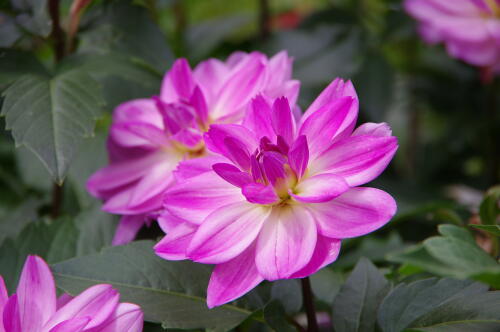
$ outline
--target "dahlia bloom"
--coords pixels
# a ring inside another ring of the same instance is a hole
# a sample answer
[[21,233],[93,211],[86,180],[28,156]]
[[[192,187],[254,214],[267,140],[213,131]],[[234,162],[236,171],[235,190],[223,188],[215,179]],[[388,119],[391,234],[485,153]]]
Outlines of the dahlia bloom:
[[48,266],[39,256],[28,256],[19,281],[16,293],[9,297],[2,277],[0,275],[0,332],[79,332],[83,331],[102,332],[141,332],[143,325],[143,313],[138,305],[127,303],[119,303],[119,293],[109,285],[101,284],[89,288],[74,298],[65,293],[56,300],[56,289],[52,274]]
[[299,82],[291,79],[292,61],[284,51],[269,59],[265,55],[258,52],[249,53],[235,52],[224,63],[214,58],[202,62],[192,71],[186,59],[178,59],[164,78],[159,96],[148,99],[138,99],[121,104],[115,109],[108,142],[109,165],[99,170],[88,180],[87,189],[93,195],[104,200],[103,210],[111,213],[123,215],[113,242],[115,244],[122,244],[131,241],[146,220],[158,217],[157,213],[161,209],[163,192],[173,181],[172,172],[180,161],[206,155],[203,139],[203,134],[212,123],[232,123],[241,121],[250,99],[261,93],[270,98],[285,95],[294,103],[298,94]]
[[262,281],[305,277],[336,260],[342,239],[364,235],[377,229],[389,221],[396,212],[396,203],[390,195],[378,189],[360,186],[376,178],[386,167],[397,150],[397,141],[386,124],[367,123],[354,130],[358,112],[358,100],[352,83],[337,79],[328,86],[299,119],[295,118],[285,97],[278,98],[272,104],[260,96],[254,99],[242,125],[232,124],[212,125],[205,136],[205,144],[220,160],[198,158],[181,164],[175,174],[183,179],[165,191],[165,208],[172,217],[171,223],[179,222],[155,247],[156,254],[166,259],[190,259],[197,262],[216,265],[209,282],[207,300],[209,307],[217,306],[242,296]]
[[424,40],[429,43],[445,42],[448,53],[452,56],[475,66],[491,68],[495,70],[500,70],[500,0],[456,0],[452,1],[434,0],[406,0],[404,4],[407,12],[420,22],[419,31]]

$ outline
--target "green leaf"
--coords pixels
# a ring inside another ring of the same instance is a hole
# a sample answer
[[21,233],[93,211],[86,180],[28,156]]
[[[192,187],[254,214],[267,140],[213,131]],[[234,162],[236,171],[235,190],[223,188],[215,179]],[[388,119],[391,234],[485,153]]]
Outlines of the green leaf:
[[324,302],[328,304],[332,304],[335,297],[338,293],[344,281],[343,275],[331,269],[325,268],[320,270],[314,274],[310,277],[312,289],[315,297]]
[[6,118],[6,127],[11,131],[17,146],[24,145],[38,156],[53,178],[58,183],[62,183],[69,167],[75,157],[82,138],[93,134],[95,120],[99,114],[103,103],[98,83],[84,72],[75,70],[51,78],[31,75],[24,76],[14,82],[4,93],[5,99],[3,104],[2,113]]
[[28,223],[32,222],[37,219],[37,210],[41,205],[41,201],[37,199],[30,197],[23,202],[9,213],[5,215],[0,217],[0,246],[6,238],[13,238],[17,236]]
[[210,310],[206,306],[205,293],[211,269],[209,265],[197,264],[187,261],[166,261],[155,255],[152,247],[154,243],[149,241],[138,241],[127,245],[107,248],[100,253],[73,259],[53,265],[53,271],[59,288],[71,294],[76,294],[90,286],[99,283],[110,283],[120,292],[122,301],[136,303],[141,306],[145,314],[145,320],[153,322],[161,322],[165,328],[180,328],[184,329],[207,328],[223,331],[228,330],[237,325],[252,314],[252,310],[246,307],[239,301],[235,304],[224,305]]
[[482,224],[487,225],[494,225],[499,222],[500,210],[500,186],[497,186],[490,189],[487,193],[484,199],[481,203],[479,212]]
[[46,74],[47,72],[43,66],[36,58],[33,53],[15,50],[8,50],[2,49],[0,52],[0,90],[1,90],[18,78],[26,74],[31,73]]
[[332,321],[336,332],[355,332],[374,331],[376,322],[376,312],[380,303],[389,290],[389,283],[385,278],[368,259],[362,258],[358,263],[334,300],[333,307]]
[[479,225],[471,224],[468,226],[485,231],[495,236],[500,237],[500,226],[498,225]]
[[0,48],[10,47],[20,38],[22,34],[20,30],[17,26],[13,18],[5,14],[0,12]]
[[264,318],[266,322],[274,331],[281,332],[293,332],[297,330],[287,321],[286,317],[286,313],[282,303],[277,300],[272,300],[264,309]]
[[89,206],[78,215],[75,219],[75,224],[78,231],[78,237],[76,240],[76,253],[78,256],[92,254],[99,252],[102,248],[110,245],[114,236],[117,224],[117,217],[101,210],[101,206],[99,203],[95,203],[91,206]]
[[282,303],[283,307],[288,314],[292,314],[296,313],[301,309],[302,305],[302,293],[300,283],[298,279],[290,279],[286,280],[279,280],[272,283],[271,292],[271,298],[277,300]]
[[382,302],[378,311],[378,322],[383,332],[397,332],[402,331],[408,327],[413,326],[416,321],[445,303],[459,297],[468,296],[474,296],[478,293],[486,292],[488,287],[483,284],[470,281],[462,281],[451,279],[444,279],[440,280],[433,278],[431,279],[420,280],[409,284],[400,284],[390,292]]
[[14,5],[18,9],[23,11],[23,14],[18,15],[16,20],[23,28],[27,30],[33,34],[44,37],[47,37],[50,33],[52,29],[52,22],[49,15],[48,8],[48,0],[26,0],[24,1],[13,1]]

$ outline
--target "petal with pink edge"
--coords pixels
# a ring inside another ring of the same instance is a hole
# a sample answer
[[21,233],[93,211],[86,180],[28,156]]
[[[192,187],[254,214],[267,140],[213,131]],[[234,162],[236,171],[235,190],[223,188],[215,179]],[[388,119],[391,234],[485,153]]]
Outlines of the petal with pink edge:
[[[6,332],[24,332],[23,328],[21,324],[20,312],[19,307],[17,294],[14,294],[9,298],[4,307],[3,312],[3,327]],[[36,332],[39,331],[38,329],[32,331]]]
[[213,169],[213,165],[217,163],[226,163],[230,160],[222,156],[216,155],[211,155],[203,157],[190,159],[180,162],[177,167],[173,173],[176,181],[183,181],[190,178],[194,177],[206,172],[211,172]]
[[56,294],[55,283],[50,269],[43,259],[37,256],[27,256],[16,291],[20,317],[22,324],[23,330],[28,331],[38,331],[47,320],[53,315],[56,310]]
[[288,145],[291,145],[292,143],[295,131],[295,123],[288,101],[284,96],[280,98],[276,99],[273,105],[272,118],[272,124],[275,134],[283,137]]
[[289,164],[292,169],[296,174],[299,179],[303,176],[304,173],[307,168],[309,160],[309,151],[308,146],[307,139],[305,135],[300,135],[295,141],[289,151],[288,156]]
[[259,284],[263,280],[258,271],[255,264],[255,245],[253,245],[238,256],[227,262],[216,265],[212,273],[209,283],[207,293],[207,302],[209,309],[234,300],[245,294]]
[[270,105],[267,99],[261,95],[259,95],[254,98],[249,106],[249,108],[243,121],[243,126],[249,129],[258,137],[262,137],[266,136],[270,138],[274,137],[275,135],[271,119],[272,110]]
[[8,294],[4,281],[3,277],[0,274],[0,313],[1,313],[4,306],[8,299]]
[[99,332],[141,332],[143,327],[143,313],[140,307],[134,304],[128,303],[120,303],[115,311],[106,323],[99,327]]
[[195,68],[193,74],[196,81],[199,85],[202,90],[205,97],[208,105],[212,105],[223,84],[227,78],[230,72],[226,65],[222,61],[215,59],[210,59],[200,62]]
[[167,134],[161,129],[155,126],[148,124],[137,122],[132,122],[130,121],[126,123],[114,123],[110,129],[110,137],[118,144],[125,147],[133,147],[156,148],[168,145]]
[[298,201],[309,203],[320,203],[329,201],[349,190],[349,186],[345,180],[341,177],[331,173],[323,173],[301,180],[291,193],[289,194]]
[[125,102],[116,107],[113,113],[113,123],[121,124],[125,124],[130,122],[141,123],[149,125],[163,130],[164,129],[162,116],[157,107],[156,102],[152,99],[137,99]]
[[191,223],[199,224],[212,212],[218,207],[224,206],[233,203],[242,201],[245,199],[241,192],[240,188],[234,186],[224,180],[214,172],[207,172],[174,185],[167,190],[164,195],[164,206],[170,213],[176,217]]
[[306,266],[299,271],[293,274],[291,278],[303,278],[313,274],[325,266],[335,261],[340,253],[341,241],[342,240],[329,238],[322,236],[318,234],[316,246],[314,252],[310,261]]
[[195,234],[188,249],[189,258],[197,262],[212,264],[216,264],[226,262],[237,256],[245,250],[255,239],[259,233],[264,222],[269,215],[271,208],[242,202],[225,206],[217,209],[205,219]]
[[218,163],[213,165],[213,170],[222,178],[231,184],[241,188],[245,185],[253,182],[251,175],[245,172],[243,172],[232,164],[224,163]]
[[184,222],[173,229],[155,245],[154,249],[157,255],[165,259],[170,260],[182,260],[187,259],[186,251],[197,229],[196,225],[190,223]]
[[241,143],[250,154],[258,148],[257,140],[254,133],[243,126],[234,124],[223,124],[221,125],[211,125],[209,131],[206,133],[204,138],[207,149],[215,153],[221,154],[231,160],[232,156],[229,152],[225,143],[226,138],[231,138]]
[[103,284],[99,284],[89,288],[75,297],[56,312],[44,326],[44,330],[50,331],[49,330],[58,324],[66,320],[81,317],[91,317],[91,320],[86,327],[88,329],[96,327],[105,322],[110,317],[117,307],[119,299],[119,295],[117,291],[112,288],[111,285]]
[[319,233],[327,237],[340,239],[356,237],[370,233],[386,224],[392,218],[396,212],[396,203],[390,195],[379,189],[363,187],[352,188],[347,192],[331,201],[325,203],[308,205],[308,208],[316,221]]
[[384,137],[360,135],[347,138],[334,144],[313,162],[308,170],[313,174],[326,172],[335,174],[344,178],[350,186],[357,186],[368,182],[374,179],[383,172],[393,157],[398,147],[396,137],[390,136],[382,136]]
[[353,131],[352,136],[366,135],[382,137],[386,136],[390,136],[392,135],[392,131],[390,127],[387,123],[365,123],[360,126]]
[[195,85],[190,66],[186,59],[182,58],[177,60],[176,60],[169,72],[166,74],[161,86],[161,99],[167,102],[176,102],[180,99],[189,100]]
[[292,73],[292,68],[293,58],[289,57],[287,51],[281,51],[273,56],[268,62],[267,69],[268,73],[267,76],[266,89],[274,89],[281,88],[282,84],[287,81],[291,79]]
[[134,240],[137,234],[143,225],[144,225],[147,218],[143,213],[139,215],[128,215],[122,216],[119,223],[112,241],[112,245],[116,246],[126,244]]
[[261,276],[268,280],[274,280],[288,278],[309,263],[316,245],[317,232],[314,220],[310,213],[305,209],[299,206],[286,206],[284,207],[275,207],[266,221],[257,239],[256,257],[255,262]]
[[258,204],[271,204],[276,203],[280,200],[274,189],[271,185],[266,185],[259,183],[251,183],[246,185],[242,189],[242,194],[244,195],[248,202]]
[[70,319],[65,321],[58,324],[52,328],[51,328],[49,332],[78,332],[83,331],[91,319],[90,317],[78,317],[76,318]]

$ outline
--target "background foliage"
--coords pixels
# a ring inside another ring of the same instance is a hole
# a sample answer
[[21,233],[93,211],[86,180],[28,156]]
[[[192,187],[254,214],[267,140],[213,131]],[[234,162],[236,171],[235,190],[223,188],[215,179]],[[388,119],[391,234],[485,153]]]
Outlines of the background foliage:
[[[9,289],[13,289],[27,253],[42,255],[52,265],[59,289],[74,294],[95,283],[109,282],[119,289],[124,300],[140,304],[145,312],[146,330],[178,329],[258,331],[263,330],[290,331],[303,330],[305,318],[298,279],[263,284],[239,301],[209,311],[203,301],[211,267],[187,262],[167,262],[155,256],[150,248],[160,233],[154,227],[140,231],[141,240],[125,246],[108,248],[116,226],[116,217],[100,211],[100,203],[86,193],[84,184],[90,174],[106,163],[105,140],[113,107],[126,100],[158,94],[161,78],[175,57],[187,57],[192,65],[209,56],[224,58],[234,50],[258,50],[272,54],[285,48],[295,59],[294,76],[302,82],[300,104],[304,109],[321,89],[338,75],[353,80],[361,101],[360,122],[389,122],[401,146],[390,168],[373,184],[392,194],[398,202],[398,214],[386,227],[372,235],[344,242],[339,260],[311,277],[322,329],[326,331],[500,331],[500,293],[499,226],[500,170],[500,79],[485,85],[478,70],[449,57],[441,46],[425,46],[417,36],[414,22],[403,12],[400,0],[237,0],[178,0],[90,1],[85,10],[69,11],[73,1],[61,0],[60,22],[56,22],[48,9],[50,0],[1,0],[0,5],[0,89],[1,93],[0,146],[0,269]],[[79,32],[71,33],[76,20]]]

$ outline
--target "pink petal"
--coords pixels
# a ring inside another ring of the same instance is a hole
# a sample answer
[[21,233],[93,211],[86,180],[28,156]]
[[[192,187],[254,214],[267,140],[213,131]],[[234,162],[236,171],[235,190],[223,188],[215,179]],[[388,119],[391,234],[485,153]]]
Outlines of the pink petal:
[[368,182],[372,180],[382,173],[394,155],[398,147],[396,137],[383,137],[359,135],[347,138],[334,144],[313,162],[310,165],[309,169],[312,174],[322,173],[324,172],[333,173],[344,178],[350,186],[357,186]]
[[392,131],[390,127],[387,123],[364,123],[356,129],[353,131],[352,136],[366,135],[382,137],[387,136],[392,136]]
[[185,222],[184,222],[168,232],[166,236],[161,239],[154,247],[156,254],[161,257],[168,260],[182,260],[187,259],[186,251],[194,235],[194,232],[198,229],[195,225]]
[[227,262],[216,265],[212,273],[209,283],[207,293],[207,303],[209,308],[215,307],[239,298],[259,284],[263,279],[260,275],[255,265],[255,245],[252,245],[238,256]]
[[48,331],[62,322],[70,319],[82,317],[90,317],[91,320],[86,327],[89,329],[98,326],[106,321],[112,314],[115,311],[118,304],[119,296],[118,292],[111,287],[111,285],[101,284],[89,288],[74,298],[61,308],[51,317],[50,321],[45,324],[44,330]]
[[195,85],[192,75],[191,69],[186,59],[183,58],[176,60],[169,72],[166,74],[161,86],[161,99],[167,102],[176,102],[180,99],[189,100]]
[[247,59],[243,60],[244,64],[238,64],[231,77],[229,77],[217,96],[217,100],[212,110],[211,117],[216,120],[232,113],[241,111],[261,89],[265,79],[265,66],[262,55],[255,54],[251,54]]
[[262,168],[268,180],[274,185],[280,180],[286,179],[285,168],[285,164],[286,160],[282,156],[281,154],[271,151],[265,151],[263,155]]
[[240,188],[234,186],[224,180],[214,172],[207,172],[174,185],[165,192],[164,197],[165,208],[173,215],[181,219],[192,223],[199,224],[213,211],[219,207],[244,200],[244,196],[240,193]]
[[146,215],[142,214],[138,215],[128,215],[122,216],[119,223],[112,241],[112,245],[115,246],[126,244],[134,240],[137,234],[142,227],[145,223],[147,219]]
[[257,239],[256,264],[261,276],[268,280],[274,280],[288,278],[309,263],[316,245],[317,232],[313,217],[306,210],[299,206],[275,207],[265,223]]
[[192,149],[202,148],[202,144],[203,136],[201,132],[197,129],[193,128],[183,128],[169,138],[179,143]]
[[207,122],[208,118],[208,110],[206,101],[202,91],[201,90],[198,86],[196,86],[191,97],[190,102],[191,104],[194,108],[196,112],[201,123],[201,124],[205,124]]
[[307,168],[309,159],[309,153],[307,139],[305,135],[301,135],[296,139],[291,148],[288,154],[288,158],[289,164],[291,168],[295,173],[300,180],[304,173]]
[[[23,326],[21,324],[20,311],[17,294],[14,294],[9,298],[4,307],[3,312],[3,327],[6,332],[24,332],[27,330],[23,330]],[[31,331],[35,332],[39,330],[38,329]]]
[[57,298],[56,302],[56,306],[57,310],[58,310],[65,305],[71,300],[74,298],[74,297],[66,293],[63,293],[62,295]]
[[157,222],[160,227],[163,231],[163,232],[167,233],[171,231],[181,224],[186,222],[185,221],[177,217],[172,215],[171,213],[166,210],[163,209],[160,213],[157,218]]
[[156,104],[162,116],[165,128],[172,134],[176,134],[180,130],[191,127],[195,124],[195,117],[191,110],[185,106],[181,104],[169,104],[162,101],[156,98]]
[[349,112],[354,114],[354,122],[357,117],[358,109],[358,98],[354,87],[350,81],[344,82],[342,79],[338,78],[332,81],[328,87],[324,89],[321,93],[314,101],[305,112],[302,118],[302,124],[307,120],[307,118],[324,106],[337,100],[344,97],[352,97],[354,101]]
[[221,177],[228,182],[240,188],[249,183],[253,181],[252,177],[247,173],[242,171],[236,167],[230,164],[224,163],[218,163],[213,165],[213,170]]
[[258,143],[254,133],[243,126],[234,124],[226,124],[224,125],[211,125],[209,131],[206,133],[204,138],[207,149],[215,153],[221,154],[230,159],[232,158],[231,154],[228,151],[225,143],[225,139],[230,137],[236,140],[245,146],[245,149],[249,152],[255,151],[258,147]]
[[[3,277],[0,274],[0,313],[1,313],[4,306],[8,299],[8,294],[4,281]],[[0,321],[1,324],[1,319]],[[1,314],[0,317],[1,318]]]
[[353,108],[354,99],[351,97],[344,97],[339,99],[335,99],[330,103],[326,104],[308,117],[301,125],[299,131],[299,135],[306,135],[308,139],[308,143],[311,159],[318,155],[330,146],[334,140],[344,137],[350,134],[355,125],[357,114],[357,107]]
[[271,120],[271,116],[272,112],[271,107],[268,101],[261,95],[257,95],[252,101],[247,112],[245,117],[243,121],[243,126],[247,128],[252,132],[255,133],[256,137],[264,137],[266,136],[270,138],[275,136],[275,134]]
[[274,189],[271,185],[266,185],[259,183],[251,183],[246,185],[242,189],[242,194],[246,197],[247,201],[252,203],[259,204],[273,204],[278,202],[279,198],[276,193]]
[[134,304],[128,303],[120,303],[117,307],[115,311],[104,325],[100,326],[98,332],[141,332],[143,327],[143,315],[142,311],[140,307]]
[[291,145],[293,141],[295,126],[294,118],[293,118],[288,101],[284,96],[280,98],[276,99],[273,105],[272,120],[272,124],[275,134],[283,137],[288,144]]
[[208,156],[196,158],[185,160],[179,163],[174,173],[175,180],[179,182],[183,181],[190,178],[194,177],[206,172],[211,172],[213,169],[213,165],[217,163],[224,163],[229,161],[226,158],[218,155],[208,155]]
[[306,277],[315,273],[322,268],[336,260],[340,252],[341,241],[337,239],[333,239],[318,235],[316,246],[314,252],[310,261],[306,266],[297,272],[292,275],[292,278],[302,278]]
[[315,203],[320,203],[329,201],[342,194],[349,189],[347,182],[341,177],[331,173],[323,173],[301,180],[291,193],[289,194],[300,202]]
[[224,140],[224,145],[225,143],[228,158],[238,165],[244,170],[250,170],[250,154],[246,147],[242,142],[237,139],[233,137],[226,137]]
[[270,212],[271,208],[250,204],[247,202],[241,202],[218,208],[211,214],[207,217],[196,232],[189,246],[188,251],[189,258],[197,262],[212,264],[227,262],[240,254],[255,240],[263,224]]
[[137,99],[125,102],[116,107],[113,113],[113,124],[125,124],[131,122],[146,124],[163,130],[164,129],[162,116],[157,107],[156,102],[152,99]]
[[212,105],[214,100],[221,88],[226,79],[229,74],[229,70],[225,64],[221,61],[216,59],[208,59],[208,60],[200,62],[196,67],[193,74],[196,81],[202,89],[208,105]]
[[30,255],[27,258],[22,271],[16,292],[19,309],[19,312],[23,330],[37,332],[42,326],[53,314],[56,310],[56,292],[54,280],[50,269],[43,259],[37,256]]
[[78,332],[83,331],[91,319],[90,317],[76,317],[78,318],[73,318],[62,322],[51,328],[49,332]]
[[318,232],[323,235],[332,238],[342,239],[355,237],[367,234],[385,225],[394,215],[397,209],[395,201],[390,195],[383,191],[374,188],[360,187],[350,189],[350,190],[331,201],[319,204],[312,204],[307,207],[314,217],[318,226]]
[[282,87],[283,83],[291,79],[292,73],[292,67],[293,59],[288,56],[287,51],[281,51],[272,57],[268,62],[267,69],[267,73],[268,79],[266,83],[266,89],[271,90],[276,89]]
[[111,126],[110,133],[111,138],[118,144],[125,147],[139,147],[156,148],[168,145],[167,134],[161,129],[155,126],[148,124],[137,122],[133,122],[129,121],[128,123],[116,123]]

